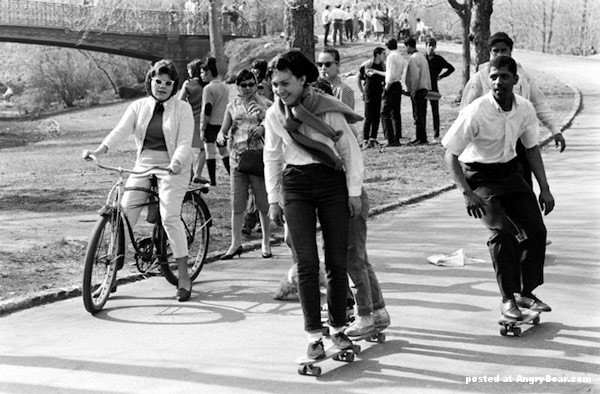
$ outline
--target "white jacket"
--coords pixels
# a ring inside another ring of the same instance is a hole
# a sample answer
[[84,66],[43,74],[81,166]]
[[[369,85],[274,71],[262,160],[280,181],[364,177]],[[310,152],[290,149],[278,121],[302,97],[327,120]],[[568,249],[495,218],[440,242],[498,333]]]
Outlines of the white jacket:
[[[174,96],[163,103],[164,109],[162,126],[168,154],[170,158],[170,164],[177,162],[183,167],[191,165],[192,159],[192,153],[191,146],[194,128],[194,121],[192,109],[189,103],[180,100]],[[147,97],[135,101],[129,106],[116,127],[112,130],[102,143],[110,150],[116,148],[129,136],[133,134],[137,150],[137,158],[141,154],[147,129],[153,114],[156,103],[155,98]]]

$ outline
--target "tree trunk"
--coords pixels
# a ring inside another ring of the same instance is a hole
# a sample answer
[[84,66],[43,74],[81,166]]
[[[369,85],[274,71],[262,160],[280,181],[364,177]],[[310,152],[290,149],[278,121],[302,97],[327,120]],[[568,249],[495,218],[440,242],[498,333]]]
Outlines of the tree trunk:
[[221,0],[209,0],[209,16],[210,50],[212,54],[216,59],[217,68],[219,73],[222,77],[225,77],[227,69],[227,61],[225,57],[224,50],[223,37],[221,25],[219,18],[221,7]]
[[[461,20],[462,32],[463,63],[462,76],[462,87],[466,85],[470,77],[470,66],[471,62],[470,47],[470,41],[469,37],[470,33],[471,16],[471,12],[473,4],[473,0],[464,0],[464,3],[460,3],[456,0],[448,0],[448,1]],[[460,97],[462,94],[462,89],[457,100],[460,101]]]
[[583,0],[582,13],[581,23],[580,27],[581,31],[580,36],[580,45],[581,55],[585,56],[588,50],[587,39],[588,32],[587,29],[587,22],[588,4],[588,0]]
[[548,21],[547,23],[548,18],[548,14],[546,8],[546,4],[542,4],[543,9],[542,16],[542,27],[541,31],[542,37],[542,52],[545,53],[547,52],[546,43],[547,45],[547,41]]
[[314,13],[313,0],[290,0],[286,2],[284,17],[284,28],[286,39],[288,49],[298,49],[311,60],[314,59]]
[[547,52],[551,52],[551,46],[554,27],[554,20],[556,12],[556,0],[552,0],[551,4],[549,20],[549,24],[547,37],[547,41],[545,46]]
[[493,0],[473,0],[473,6],[474,10],[472,28],[473,38],[476,54],[476,60],[477,66],[488,61],[490,56],[490,49],[488,43],[490,35],[490,21],[493,10]]

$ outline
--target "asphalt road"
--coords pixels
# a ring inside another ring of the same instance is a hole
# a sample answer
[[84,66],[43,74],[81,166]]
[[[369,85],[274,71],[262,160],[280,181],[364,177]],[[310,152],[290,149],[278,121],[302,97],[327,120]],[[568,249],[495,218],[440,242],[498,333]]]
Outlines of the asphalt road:
[[[100,314],[93,317],[86,313],[80,299],[72,299],[18,312],[0,318],[0,392],[5,393],[322,393],[489,393],[522,392],[545,393],[599,393],[600,375],[600,269],[598,253],[600,242],[600,134],[600,62],[578,58],[549,56],[527,52],[515,52],[515,57],[529,70],[548,72],[582,91],[582,108],[565,134],[569,148],[560,155],[553,147],[545,150],[544,159],[557,206],[546,222],[552,242],[547,254],[546,283],[536,293],[555,309],[541,316],[541,324],[527,329],[520,338],[499,336],[499,296],[485,242],[487,235],[479,223],[466,215],[460,195],[455,191],[377,216],[369,224],[369,254],[379,276],[392,320],[385,344],[360,343],[364,350],[351,365],[330,360],[322,364],[324,374],[319,378],[298,376],[294,360],[305,352],[306,344],[298,302],[275,302],[271,296],[290,264],[289,254],[282,246],[274,248],[275,259],[263,260],[257,252],[242,254],[242,258],[208,265],[194,285],[192,300],[182,305],[174,300],[175,290],[159,277],[122,286]],[[427,255],[452,252],[462,247],[468,257],[477,258],[463,267],[437,267],[426,262]]]

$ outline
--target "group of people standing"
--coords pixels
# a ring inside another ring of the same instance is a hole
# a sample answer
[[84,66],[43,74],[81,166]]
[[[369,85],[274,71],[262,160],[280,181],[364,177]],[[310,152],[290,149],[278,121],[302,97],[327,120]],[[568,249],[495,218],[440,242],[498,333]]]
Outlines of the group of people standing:
[[404,41],[405,50],[408,55],[408,61],[400,51],[397,40],[393,38],[389,39],[386,44],[387,49],[382,47],[376,47],[373,51],[373,57],[365,62],[360,67],[357,82],[364,102],[365,114],[365,121],[363,127],[363,144],[366,148],[379,145],[377,137],[380,120],[388,146],[400,146],[402,136],[401,101],[403,95],[410,95],[414,122],[416,126],[415,139],[410,143],[415,144],[428,144],[426,128],[427,100],[431,103],[434,131],[434,141],[440,138],[439,103],[438,96],[432,97],[431,92],[439,93],[438,81],[450,75],[456,69],[435,51],[437,44],[434,38],[428,37],[426,41],[426,55],[419,52],[416,47],[416,42],[414,38],[409,38]]
[[[307,356],[316,360],[325,357],[320,304],[320,261],[317,237],[317,220],[320,224],[327,286],[327,313],[334,346],[350,348],[353,336],[388,327],[391,322],[377,277],[369,261],[366,246],[369,199],[363,185],[364,167],[356,123],[364,119],[354,111],[354,92],[339,78],[340,54],[335,48],[325,48],[314,63],[298,50],[290,50],[275,57],[268,66],[262,59],[255,62],[252,70],[242,70],[235,76],[236,96],[231,102],[213,59],[188,64],[189,77],[176,98],[179,79],[172,61],[162,60],[153,65],[145,80],[149,96],[132,103],[119,123],[94,151],[84,151],[83,158],[104,154],[129,135],[134,135],[137,151],[136,169],[159,165],[170,171],[159,176],[160,210],[179,270],[178,301],[188,300],[193,288],[186,269],[187,245],[179,217],[183,197],[190,181],[206,182],[200,177],[204,161],[209,169],[210,183],[215,184],[215,157],[218,149],[230,178],[232,242],[222,260],[242,255],[241,232],[250,189],[262,224],[262,257],[270,259],[270,222],[286,224],[286,239],[298,270],[298,287],[308,345]],[[540,185],[539,203],[547,215],[554,206],[537,144],[537,115],[550,127],[563,151],[565,140],[554,124],[538,89],[511,57],[512,41],[502,32],[491,37],[490,43],[493,60],[472,77],[464,92],[465,106],[444,138],[445,161],[464,196],[468,214],[481,219],[492,234],[488,243],[502,298],[501,313],[508,318],[522,319],[520,308],[549,311],[550,307],[532,293],[543,281],[546,232],[530,181],[523,177],[522,163],[526,163]],[[452,73],[453,67],[435,52],[435,40],[427,40],[427,57],[417,51],[414,38],[403,41],[409,58],[406,62],[395,39],[388,39],[386,48],[375,47],[372,58],[361,65],[359,83],[365,104],[364,141],[370,143],[376,138],[379,115],[390,146],[397,146],[402,135],[399,108],[403,91],[411,96],[416,127],[415,145],[427,142],[425,123],[427,93],[438,88],[434,82]],[[122,203],[134,226],[140,210],[132,207],[148,196],[128,188],[147,184],[147,177],[130,176]],[[263,150],[264,178],[238,171],[238,162],[246,149]],[[515,223],[527,233],[527,243],[520,246],[514,234]],[[349,298],[353,300],[356,319],[348,326],[347,313]],[[439,118],[436,124],[435,137],[439,136]],[[349,276],[355,291],[350,291]]]

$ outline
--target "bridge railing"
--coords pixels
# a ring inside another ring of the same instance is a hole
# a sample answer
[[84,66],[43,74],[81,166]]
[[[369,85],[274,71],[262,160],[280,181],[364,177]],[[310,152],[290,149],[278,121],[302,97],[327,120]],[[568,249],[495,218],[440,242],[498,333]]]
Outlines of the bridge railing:
[[[87,33],[92,31],[99,32],[146,34],[151,35],[172,33],[181,34],[208,35],[208,12],[200,12],[191,20],[185,16],[183,12],[173,11],[160,11],[102,7],[60,3],[23,0],[0,0],[0,24],[4,25],[61,28]],[[231,33],[224,30],[224,34]]]

